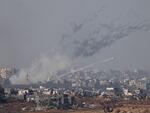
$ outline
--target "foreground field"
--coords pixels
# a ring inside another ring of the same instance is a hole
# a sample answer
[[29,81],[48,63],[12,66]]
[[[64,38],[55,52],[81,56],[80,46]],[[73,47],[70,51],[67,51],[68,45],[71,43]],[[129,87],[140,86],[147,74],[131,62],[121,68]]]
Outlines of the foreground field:
[[[113,112],[110,113],[150,113],[150,106],[144,106],[140,105],[136,106],[132,105],[127,105],[129,106],[124,106],[119,108],[115,108]],[[57,110],[43,111],[28,112],[24,112],[26,113],[104,113],[103,109],[97,108],[95,109],[85,109],[71,110]]]
[[[8,109],[4,111],[0,111],[0,113],[104,113],[103,109],[99,108],[95,108],[97,109],[86,109],[70,110],[55,110],[39,111],[31,111],[33,112],[26,111],[22,111],[15,109],[17,110],[14,110]],[[115,108],[113,112],[110,113],[150,113],[150,106],[125,106],[127,107],[123,106],[125,107]]]
[[[22,110],[24,109],[22,108],[34,108],[35,106],[35,104],[34,103],[18,102],[14,102],[12,103],[0,104],[0,113],[104,113],[103,108],[102,110],[102,106],[98,106],[95,108],[90,109],[88,108],[83,109],[79,108],[75,110],[57,110],[53,109],[40,111],[31,111],[31,109]],[[110,113],[150,113],[150,106],[149,102],[135,102],[133,101],[129,103],[122,103],[121,107],[117,107],[113,108],[113,112]]]

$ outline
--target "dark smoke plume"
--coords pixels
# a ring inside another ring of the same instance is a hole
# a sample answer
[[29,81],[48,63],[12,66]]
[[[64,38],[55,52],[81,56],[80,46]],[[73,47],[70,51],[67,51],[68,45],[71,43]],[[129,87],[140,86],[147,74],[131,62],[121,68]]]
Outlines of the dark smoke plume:
[[[80,23],[78,27],[76,27],[76,31],[74,28],[72,34],[67,34],[63,35],[63,42],[65,42],[65,49],[66,51],[69,47],[69,50],[71,50],[71,54],[73,59],[80,57],[88,57],[93,55],[98,52],[102,49],[106,47],[110,46],[115,42],[120,39],[127,37],[133,33],[138,31],[142,31],[149,30],[150,26],[150,22],[148,21],[137,22],[133,24],[134,23],[122,24],[116,23],[116,20],[110,23],[96,24],[93,25],[89,23],[94,21],[88,21],[88,23],[87,23],[84,21]],[[92,26],[91,27],[91,28],[88,27]],[[79,32],[74,32],[77,31]],[[88,32],[87,30],[88,28]],[[88,25],[89,24],[91,25]]]
[[[74,51],[74,56],[77,57],[82,56],[86,57],[94,55],[96,53],[105,47],[109,46],[111,45],[119,39],[124,38],[130,35],[130,34],[140,30],[148,30],[150,28],[150,24],[148,24],[144,22],[143,23],[139,23],[134,25],[127,25],[119,26],[115,27],[108,24],[101,24],[99,25],[99,29],[94,30],[93,33],[93,37],[91,36],[86,39],[85,40],[81,42],[78,39],[78,43],[77,47],[75,44]],[[104,34],[100,31],[105,31],[106,33]],[[94,37],[94,35],[97,35],[97,37]]]

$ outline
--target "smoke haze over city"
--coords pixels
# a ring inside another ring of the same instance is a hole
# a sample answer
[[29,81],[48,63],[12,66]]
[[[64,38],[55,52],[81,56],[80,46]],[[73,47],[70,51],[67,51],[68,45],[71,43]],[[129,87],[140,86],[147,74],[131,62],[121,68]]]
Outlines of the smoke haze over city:
[[[57,71],[76,66],[82,67],[91,64],[95,62],[104,60],[108,58],[114,57],[116,59],[113,61],[108,63],[96,65],[95,68],[102,69],[122,69],[120,70],[139,68],[146,69],[150,69],[150,54],[149,50],[150,46],[149,41],[150,43],[150,18],[149,9],[150,1],[146,0],[125,0],[127,1],[119,0],[115,0],[111,1],[107,0],[76,0],[72,1],[68,0],[54,1],[43,0],[45,1],[37,0],[25,0],[27,1],[19,0],[1,0],[0,3],[0,60],[0,66],[4,66],[21,68],[21,76],[18,77],[25,77],[27,73],[31,74],[34,78],[30,77],[33,81],[36,77],[35,83],[40,80],[44,80],[50,76],[56,74]],[[14,81],[18,78],[12,78]]]

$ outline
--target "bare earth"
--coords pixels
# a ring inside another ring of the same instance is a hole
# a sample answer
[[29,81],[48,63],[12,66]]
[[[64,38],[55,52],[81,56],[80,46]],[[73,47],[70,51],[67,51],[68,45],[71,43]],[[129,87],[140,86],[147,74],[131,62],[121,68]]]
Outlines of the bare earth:
[[[28,111],[23,111],[22,108],[27,107],[25,108],[30,108],[36,106],[32,103],[16,102],[12,103],[2,104],[0,104],[0,113],[104,113],[103,109],[100,107],[95,108],[91,109],[84,109],[68,110],[57,110],[53,109],[44,111],[32,111],[26,110]],[[114,108],[113,112],[110,113],[150,113],[150,104],[145,105],[143,104],[135,104],[131,103],[133,104],[123,104],[123,106]]]
[[[132,105],[134,106],[130,105],[132,106],[125,106],[127,107],[123,106],[125,107],[115,108],[114,111],[111,113],[150,113],[150,106],[141,106],[143,105],[136,106]],[[93,110],[89,109],[82,109],[78,110],[60,110],[62,111],[57,110],[43,111],[29,112],[24,112],[27,113],[103,113],[105,112],[101,109],[91,109]]]

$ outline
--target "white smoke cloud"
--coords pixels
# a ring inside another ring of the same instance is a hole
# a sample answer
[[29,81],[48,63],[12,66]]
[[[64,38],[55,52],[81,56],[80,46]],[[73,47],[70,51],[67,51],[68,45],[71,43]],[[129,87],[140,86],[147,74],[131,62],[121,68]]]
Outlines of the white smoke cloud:
[[[13,84],[22,84],[37,83],[41,81],[43,82],[44,81],[56,74],[58,71],[66,69],[72,64],[72,62],[66,55],[62,54],[57,54],[49,55],[46,54],[42,55],[38,58],[32,63],[31,67],[30,67],[27,69],[21,69],[19,73],[17,74],[19,75],[13,76],[11,77],[10,80],[12,83]],[[27,75],[28,73],[28,77]]]

